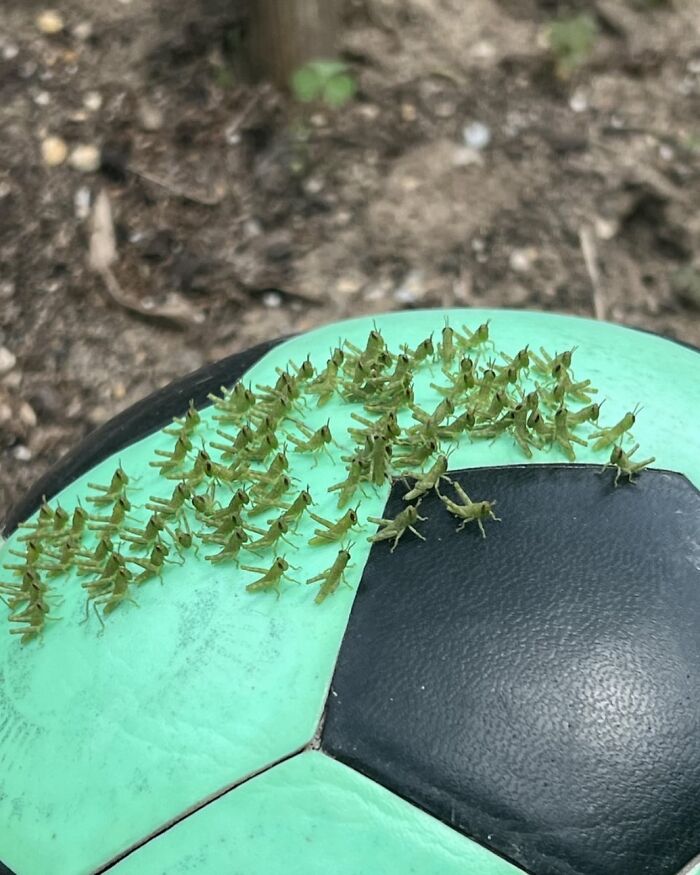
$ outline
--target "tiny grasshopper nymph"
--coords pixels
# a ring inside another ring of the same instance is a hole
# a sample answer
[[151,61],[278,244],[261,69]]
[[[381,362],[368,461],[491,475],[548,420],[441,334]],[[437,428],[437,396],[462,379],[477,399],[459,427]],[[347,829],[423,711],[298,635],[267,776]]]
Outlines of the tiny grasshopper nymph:
[[352,499],[357,489],[360,488],[360,482],[369,479],[370,463],[365,460],[353,459],[348,466],[348,477],[344,480],[327,488],[329,492],[340,491],[337,507],[342,508]]
[[358,523],[358,519],[356,509],[349,509],[339,520],[334,523],[323,518],[309,511],[309,515],[315,521],[325,527],[321,529],[316,529],[313,537],[308,541],[309,545],[315,546],[341,540],[346,533]]
[[417,481],[412,489],[403,496],[404,500],[409,501],[413,500],[422,496],[435,487],[436,491],[440,480],[445,476],[448,466],[448,459],[446,455],[440,454],[435,462],[428,472],[420,475],[407,475],[409,476],[416,477]]
[[284,557],[277,557],[268,569],[244,565],[240,565],[241,569],[262,575],[261,577],[246,586],[246,590],[251,593],[260,591],[264,591],[274,589],[279,599],[280,591],[279,586],[282,579],[285,578],[295,583],[300,583],[285,573],[290,568],[296,568],[288,563]]
[[411,505],[397,515],[393,520],[381,518],[368,517],[368,521],[384,527],[367,539],[371,542],[376,542],[393,538],[394,542],[389,552],[393,553],[400,539],[407,529],[409,530],[422,540],[427,540],[413,526],[418,521],[424,521],[428,518],[420,516],[417,509],[421,502],[420,499],[416,505]]
[[641,408],[637,407],[633,411],[627,412],[618,423],[611,427],[599,429],[598,431],[591,432],[589,436],[591,439],[598,438],[593,446],[594,451],[598,451],[614,444],[627,432],[633,427],[636,421],[636,415]]
[[[321,604],[326,598],[334,593],[342,581],[348,586],[350,586],[345,579],[344,573],[350,560],[351,555],[348,549],[340,549],[333,564],[316,576],[307,579],[306,584],[312,584],[322,581],[322,584],[314,600],[316,604]],[[353,544],[348,545],[351,549]]]
[[483,526],[482,519],[490,518],[496,521],[501,520],[492,512],[496,502],[483,501],[473,502],[466,493],[458,482],[449,480],[463,503],[459,504],[438,492],[439,497],[449,512],[462,520],[456,531],[461,531],[470,521],[476,521],[481,531],[482,537],[486,538],[486,534]]
[[164,434],[176,436],[183,434],[190,436],[195,432],[201,421],[200,415],[197,409],[195,408],[193,399],[190,399],[187,411],[183,417],[177,417],[173,419],[173,423],[176,428],[170,427],[162,429]]
[[110,484],[106,486],[89,482],[87,487],[102,494],[87,497],[87,501],[100,506],[112,506],[120,496],[124,494],[129,483],[130,479],[120,464],[111,478]]
[[609,460],[603,467],[599,473],[601,474],[610,466],[617,468],[613,484],[617,487],[619,480],[621,476],[627,476],[629,482],[634,483],[633,475],[639,472],[644,468],[655,461],[655,457],[651,457],[639,462],[635,462],[631,461],[631,456],[639,449],[639,444],[635,444],[629,452],[624,452],[621,446],[615,446],[612,451]]

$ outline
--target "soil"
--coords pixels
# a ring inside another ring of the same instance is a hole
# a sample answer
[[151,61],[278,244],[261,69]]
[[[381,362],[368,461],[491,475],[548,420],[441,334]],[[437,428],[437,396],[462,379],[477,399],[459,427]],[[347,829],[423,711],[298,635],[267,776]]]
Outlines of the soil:
[[[407,307],[466,306],[533,308],[607,318],[700,345],[700,70],[700,20],[696,1],[602,0],[567,4],[541,0],[346,0],[341,52],[359,83],[356,98],[340,110],[302,106],[267,85],[246,85],[236,76],[236,46],[246,11],[233,0],[203,0],[184,5],[158,0],[66,0],[59,5],[64,28],[46,35],[36,22],[44,6],[28,0],[4,0],[0,22],[0,518],[29,484],[94,427],[175,377],[262,340],[345,317]],[[567,80],[558,76],[544,34],[553,18],[583,10],[595,15],[599,32],[591,55]],[[99,169],[47,165],[41,144],[49,136],[99,148]],[[108,253],[112,283],[88,260],[98,194],[114,224],[114,250]]]

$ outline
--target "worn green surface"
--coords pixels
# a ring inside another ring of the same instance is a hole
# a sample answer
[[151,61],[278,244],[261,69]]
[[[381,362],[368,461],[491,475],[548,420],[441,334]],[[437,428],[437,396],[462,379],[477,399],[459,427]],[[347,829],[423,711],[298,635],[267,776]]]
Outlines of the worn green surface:
[[114,875],[278,875],[444,875],[517,875],[522,871],[354,771],[320,753],[307,752],[277,766],[215,801],[138,850],[113,869]]
[[[270,594],[248,595],[243,586],[254,578],[230,565],[213,565],[190,555],[185,568],[168,568],[164,586],[151,581],[135,594],[140,607],[124,604],[107,621],[103,637],[94,614],[83,625],[85,598],[77,577],[57,581],[55,615],[61,617],[40,641],[21,647],[16,636],[0,635],[0,858],[22,875],[74,875],[92,870],[202,799],[304,746],[315,732],[354,594],[344,586],[320,608],[312,604],[316,588],[286,584],[280,601]],[[588,320],[523,312],[452,311],[451,324],[475,326],[490,316],[497,349],[513,354],[525,344],[557,351],[578,344],[573,367],[577,379],[590,378],[600,391],[595,400],[606,399],[600,424],[612,424],[639,401],[644,407],[633,432],[644,456],[656,455],[655,467],[681,471],[700,487],[700,355],[651,335]],[[248,375],[252,383],[275,381],[274,368],[308,355],[320,368],[341,336],[362,346],[373,321],[363,318],[323,328],[285,343],[268,354]],[[345,478],[339,450],[331,449],[336,461],[322,455],[316,468],[308,458],[291,453],[299,487],[309,485],[321,516],[337,518],[336,497],[325,493],[326,486]],[[167,448],[173,439],[156,434],[117,454],[129,475],[142,477],[130,497],[135,504],[153,494],[170,495],[174,482],[159,483],[156,470],[146,465],[156,447]],[[398,313],[375,319],[393,350],[403,341],[414,346],[432,330],[438,339],[445,311]],[[508,436],[493,443],[464,441],[450,459],[451,468],[528,463]],[[331,564],[338,546],[287,551],[290,562],[303,567],[293,575],[304,580]],[[351,407],[336,400],[303,416],[314,429],[329,419],[336,439],[344,444]],[[86,481],[108,482],[118,461],[113,457],[62,492],[60,501],[69,511],[86,491]],[[370,549],[365,536],[375,528],[367,524],[354,535],[353,564],[347,578],[356,587]],[[416,403],[430,409],[440,400],[428,383],[441,377],[437,365],[416,380]],[[359,516],[381,515],[389,486],[366,490]],[[557,450],[534,454],[534,463],[565,461]],[[607,457],[581,448],[578,461],[601,463]],[[303,547],[315,524],[306,520],[294,542]],[[273,557],[247,554],[245,563],[268,567]]]

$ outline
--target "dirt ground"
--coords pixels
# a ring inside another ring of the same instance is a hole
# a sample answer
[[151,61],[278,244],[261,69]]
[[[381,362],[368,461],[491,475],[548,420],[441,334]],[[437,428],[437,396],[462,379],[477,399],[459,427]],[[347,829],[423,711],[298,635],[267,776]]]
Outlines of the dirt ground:
[[[302,108],[268,87],[241,84],[234,73],[236,40],[245,12],[234,0],[201,0],[188,4],[154,0],[55,0],[64,28],[46,35],[36,21],[44,6],[29,0],[3,0],[0,20],[0,517],[29,484],[95,426],[173,378],[264,339],[353,315],[410,307],[463,305],[535,308],[607,318],[700,345],[700,100],[700,8],[697,0],[651,3],[640,0],[603,0],[565,4],[540,0],[346,0],[342,54],[358,80],[358,96],[344,109]],[[595,16],[599,31],[591,57],[567,80],[556,77],[544,33],[551,19],[583,10]],[[109,285],[87,263],[94,204],[102,191],[115,226],[114,284]],[[50,135],[68,145],[69,160],[51,167],[41,146]],[[78,144],[98,147],[100,167],[94,168],[70,155]]]

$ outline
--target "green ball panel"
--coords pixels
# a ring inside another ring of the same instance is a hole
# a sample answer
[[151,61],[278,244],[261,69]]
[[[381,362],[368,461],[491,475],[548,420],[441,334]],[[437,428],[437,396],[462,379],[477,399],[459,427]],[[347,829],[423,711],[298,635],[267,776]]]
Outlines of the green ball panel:
[[354,771],[320,753],[308,752],[297,756],[256,777],[197,812],[130,855],[110,871],[115,875],[306,875],[368,875],[372,873],[399,873],[406,875],[522,875],[522,871]]
[[[103,637],[94,615],[84,624],[85,600],[80,577],[58,582],[63,600],[53,613],[62,618],[38,641],[21,648],[16,636],[0,635],[0,711],[6,718],[0,731],[0,768],[4,777],[0,802],[0,858],[23,875],[76,875],[99,866],[204,799],[304,747],[315,733],[354,595],[344,586],[319,609],[312,604],[316,588],[288,585],[280,601],[268,593],[254,597],[244,592],[251,575],[189,555],[185,568],[169,567],[162,587],[155,579],[136,593],[139,608],[125,603],[108,619]],[[526,344],[558,351],[578,344],[574,370],[578,379],[590,378],[606,400],[600,422],[613,423],[638,402],[645,406],[633,431],[644,455],[656,455],[655,466],[682,472],[700,487],[700,358],[695,352],[652,335],[589,320],[524,312],[458,310],[395,313],[375,318],[390,347],[417,344],[432,331],[437,339],[446,315],[456,328],[466,321],[472,327],[489,318],[497,349],[513,353]],[[350,448],[346,433],[353,407],[335,399],[323,408],[310,408],[305,423],[315,429],[330,417],[333,434],[345,446],[315,460],[290,452],[299,486],[309,485],[321,516],[337,519],[336,498],[324,490],[345,475],[338,457]],[[87,494],[87,481],[107,483],[119,461],[139,481],[131,495],[136,506],[152,494],[169,495],[174,484],[162,482],[148,462],[156,448],[167,449],[173,440],[158,432],[95,467],[56,497],[67,510]],[[310,356],[319,368],[342,336],[362,346],[374,320],[366,318],[326,326],[279,345],[252,368],[247,377],[253,384],[274,382],[274,368]],[[528,463],[509,437],[492,443],[463,441],[450,458],[451,469]],[[370,549],[365,537],[375,530],[365,517],[380,516],[390,489],[368,489],[360,510],[363,527],[351,536],[356,544],[347,582],[357,587]],[[317,574],[332,563],[338,545],[288,552],[300,580]],[[429,384],[440,377],[439,367],[422,371],[416,382],[416,403],[429,409],[440,400]],[[302,548],[316,525],[306,518],[293,541]],[[576,461],[601,463],[606,459],[582,447]],[[535,455],[532,462],[565,461],[558,451]],[[215,438],[209,409],[201,435]],[[17,542],[17,534],[0,551],[0,565]],[[263,566],[272,560],[248,554],[244,561]]]

